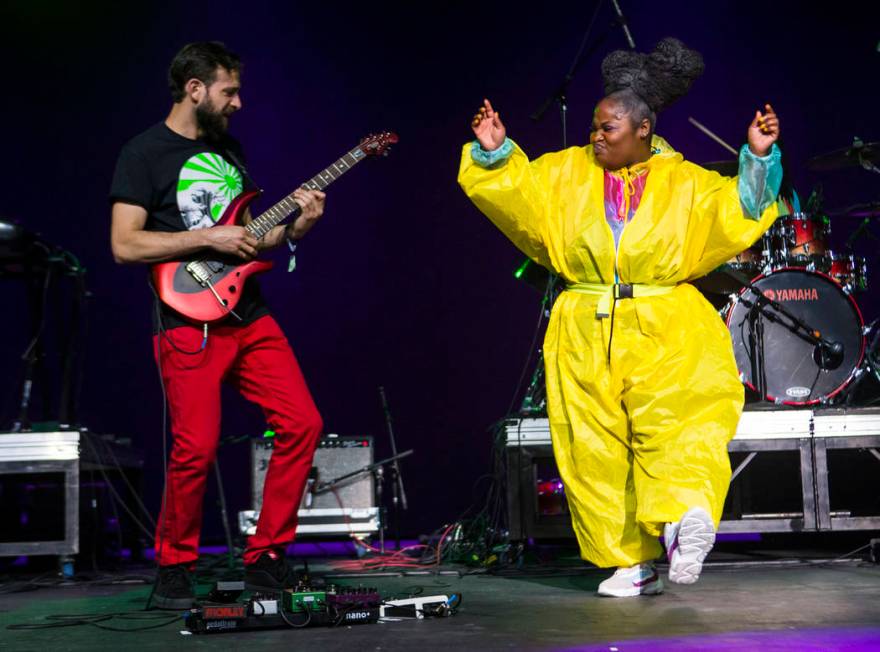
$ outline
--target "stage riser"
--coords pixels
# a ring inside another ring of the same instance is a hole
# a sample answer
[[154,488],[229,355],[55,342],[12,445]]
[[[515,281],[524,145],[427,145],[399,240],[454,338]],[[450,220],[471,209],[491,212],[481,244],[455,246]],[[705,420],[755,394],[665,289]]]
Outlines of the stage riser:
[[[4,533],[0,542],[0,557],[26,555],[57,555],[66,559],[80,551],[81,535],[85,538],[101,536],[103,531],[95,526],[94,518],[103,500],[93,485],[89,493],[83,493],[91,476],[105,482],[102,474],[130,473],[134,488],[138,486],[142,460],[138,454],[112,440],[86,431],[67,430],[46,432],[0,432],[0,482],[3,486],[4,499],[1,526]],[[20,504],[11,497],[21,488],[30,492],[30,498]],[[89,531],[80,529],[82,519],[87,519]],[[25,540],[35,532],[41,536],[38,540]],[[123,514],[123,523],[115,523],[123,532],[123,524],[129,525]],[[27,528],[20,520],[27,519]]]
[[[844,492],[846,482],[874,482],[873,495],[880,494],[880,426],[880,410],[873,408],[845,409],[790,409],[745,411],[728,449],[732,460],[732,482],[719,532],[795,532],[880,529],[880,512],[852,514],[848,509],[832,509],[832,499]],[[511,536],[514,540],[568,538],[574,536],[563,495],[548,495],[546,489],[557,476],[548,422],[545,418],[509,419],[505,424],[506,442],[508,512]],[[829,454],[833,451],[862,451],[865,459],[858,466],[861,471],[857,478],[845,472],[836,473],[833,484],[829,477]],[[748,508],[751,502],[773,503],[779,505],[757,513]],[[538,489],[539,480],[544,480],[540,496]]]

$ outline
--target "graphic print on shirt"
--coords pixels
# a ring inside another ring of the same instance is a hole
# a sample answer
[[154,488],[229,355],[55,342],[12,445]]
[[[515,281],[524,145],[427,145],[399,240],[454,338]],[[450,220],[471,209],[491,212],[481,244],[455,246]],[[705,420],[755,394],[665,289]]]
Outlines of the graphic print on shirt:
[[211,227],[222,215],[230,203],[243,189],[242,177],[240,172],[220,155],[212,152],[203,152],[189,158],[181,168],[177,188],[177,201],[183,223],[188,230]]

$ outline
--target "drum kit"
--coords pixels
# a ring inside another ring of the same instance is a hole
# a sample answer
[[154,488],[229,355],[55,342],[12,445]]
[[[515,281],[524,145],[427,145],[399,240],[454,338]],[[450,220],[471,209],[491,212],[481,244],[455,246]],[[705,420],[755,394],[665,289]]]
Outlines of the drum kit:
[[[874,362],[880,340],[880,327],[876,322],[866,327],[857,299],[867,291],[869,260],[852,252],[853,244],[870,234],[867,227],[873,219],[880,218],[880,203],[863,204],[832,212],[822,211],[821,197],[814,193],[805,210],[780,217],[759,241],[696,284],[719,309],[731,333],[736,361],[744,384],[755,393],[754,399],[795,406],[850,402],[862,380],[870,376],[880,383],[880,368]],[[809,161],[807,167],[815,172],[858,166],[880,173],[874,164],[880,160],[880,143],[865,144],[857,140],[853,146],[818,156]],[[844,251],[830,248],[832,216],[835,224],[860,221],[847,239]]]

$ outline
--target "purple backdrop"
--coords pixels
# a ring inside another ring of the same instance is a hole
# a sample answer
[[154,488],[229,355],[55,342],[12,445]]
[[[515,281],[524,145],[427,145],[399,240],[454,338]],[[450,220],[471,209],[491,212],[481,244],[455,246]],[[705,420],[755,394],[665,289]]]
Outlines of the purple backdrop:
[[[412,505],[403,529],[410,534],[436,528],[484,494],[485,485],[472,486],[489,468],[491,443],[486,428],[506,410],[528,351],[540,297],[511,276],[522,257],[466,199],[455,184],[460,145],[469,138],[468,121],[484,95],[493,99],[514,138],[533,156],[560,147],[559,116],[553,111],[537,126],[527,118],[567,71],[594,8],[591,2],[480,6],[451,3],[441,9],[403,5],[315,8],[315,3],[215,3],[89,3],[12,3],[3,10],[6,93],[3,216],[14,218],[77,254],[89,269],[90,325],[80,421],[94,430],[130,436],[147,453],[147,499],[156,506],[161,482],[161,403],[149,336],[150,298],[143,269],[116,266],[110,257],[107,192],[118,149],[125,140],[165,116],[170,103],[165,84],[166,65],[183,42],[221,39],[244,58],[243,111],[234,117],[232,131],[244,142],[253,175],[273,201],[328,164],[370,130],[395,129],[402,141],[387,160],[366,164],[330,189],[326,218],[301,246],[295,275],[277,270],[261,279],[264,293],[298,354],[330,433],[376,436],[380,455],[389,452],[376,387],[386,386],[401,447],[417,449],[403,466]],[[770,100],[779,112],[796,187],[804,197],[821,180],[830,208],[878,198],[878,177],[859,170],[814,175],[803,166],[809,156],[847,145],[856,134],[867,141],[880,140],[876,122],[880,68],[876,3],[851,3],[849,11],[803,10],[803,5],[622,1],[639,49],[650,49],[662,36],[677,36],[706,57],[706,73],[686,98],[661,116],[658,131],[689,158],[698,162],[727,158],[726,152],[686,123],[691,114],[738,147],[754,110]],[[24,292],[14,283],[3,281],[9,297],[0,354],[0,417],[7,426],[14,414],[21,353],[27,344]],[[609,50],[626,46],[619,29],[614,29],[596,57],[586,62],[569,91],[569,142],[584,143],[593,105],[600,96],[599,61]],[[231,393],[224,412],[223,435],[258,434],[264,429],[258,411]],[[240,445],[222,453],[233,510],[246,504],[247,471]],[[605,3],[593,32],[598,37],[611,21],[611,3]],[[834,222],[834,241],[843,241],[854,224],[843,219]],[[876,274],[871,292],[861,300],[868,318],[875,316]],[[873,255],[874,245],[862,241],[861,252]]]

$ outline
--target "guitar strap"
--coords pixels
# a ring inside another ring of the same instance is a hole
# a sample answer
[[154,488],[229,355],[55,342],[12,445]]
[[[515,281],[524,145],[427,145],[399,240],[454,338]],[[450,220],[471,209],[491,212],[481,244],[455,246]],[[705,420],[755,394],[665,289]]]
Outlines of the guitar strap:
[[259,188],[249,173],[247,168],[237,155],[228,147],[222,147],[223,152],[227,158],[231,160],[242,173],[249,185],[254,188]]

